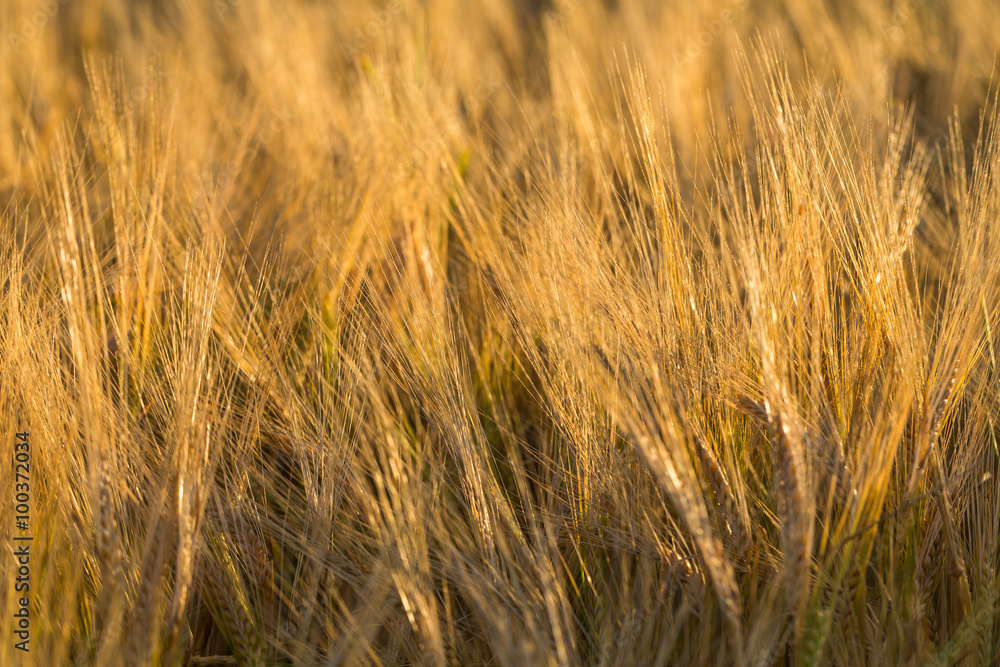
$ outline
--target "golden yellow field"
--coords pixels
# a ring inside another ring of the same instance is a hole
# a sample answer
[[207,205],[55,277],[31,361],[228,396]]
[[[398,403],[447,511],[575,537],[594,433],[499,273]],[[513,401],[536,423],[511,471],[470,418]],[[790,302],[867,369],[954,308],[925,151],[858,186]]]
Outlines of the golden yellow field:
[[894,665],[1000,665],[1000,119],[1000,4],[986,0],[2,0],[0,11],[0,440],[8,463],[0,467],[0,665]]

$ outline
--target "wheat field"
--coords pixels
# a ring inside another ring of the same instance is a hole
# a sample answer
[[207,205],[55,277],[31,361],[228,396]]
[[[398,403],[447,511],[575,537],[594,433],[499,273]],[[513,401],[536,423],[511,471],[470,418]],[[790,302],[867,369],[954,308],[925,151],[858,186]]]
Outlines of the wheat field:
[[11,463],[1,466],[0,665],[1000,665],[1000,375],[1000,117],[997,103],[1000,6],[991,0],[162,0],[3,0],[0,10],[0,438]]

